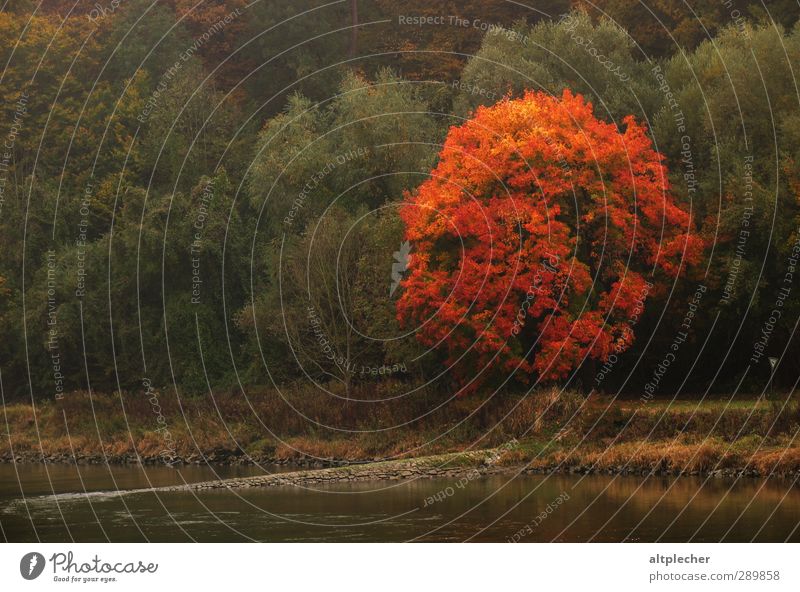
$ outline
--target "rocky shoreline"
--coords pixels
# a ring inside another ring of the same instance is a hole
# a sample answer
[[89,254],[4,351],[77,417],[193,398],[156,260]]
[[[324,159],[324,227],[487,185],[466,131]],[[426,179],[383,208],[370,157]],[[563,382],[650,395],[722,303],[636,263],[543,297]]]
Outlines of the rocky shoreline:
[[186,491],[199,491],[219,489],[234,489],[258,487],[301,486],[350,482],[366,482],[395,481],[425,478],[473,478],[489,474],[510,471],[510,467],[500,466],[491,462],[497,457],[494,450],[486,450],[463,453],[457,453],[402,460],[394,460],[367,464],[263,475],[259,476],[235,478],[193,483],[185,485],[155,488],[151,491],[165,492]]
[[380,458],[353,460],[330,458],[323,459],[308,457],[290,459],[248,455],[240,450],[220,450],[173,457],[167,462],[162,455],[138,455],[131,454],[117,455],[87,454],[79,453],[75,455],[64,453],[46,454],[30,451],[18,452],[13,455],[7,452],[0,454],[0,464],[16,463],[37,464],[109,465],[141,465],[152,466],[161,465],[174,467],[210,464],[220,466],[284,465],[302,468],[319,468],[365,464],[389,460]]
[[578,463],[540,464],[533,466],[497,464],[502,448],[477,451],[461,452],[399,460],[377,459],[352,460],[331,458],[327,459],[309,458],[283,459],[250,456],[241,451],[218,450],[176,458],[168,464],[159,456],[113,455],[55,454],[44,456],[40,453],[28,452],[13,456],[8,453],[0,454],[0,463],[31,463],[91,465],[169,466],[178,469],[185,466],[202,465],[230,466],[235,465],[285,466],[300,469],[295,471],[196,483],[185,486],[157,488],[157,491],[200,490],[228,488],[266,487],[290,485],[295,486],[356,481],[391,481],[419,478],[446,478],[506,472],[543,475],[550,474],[645,476],[708,476],[718,478],[756,478],[765,477],[790,479],[800,486],[800,469],[764,474],[752,467],[734,468],[728,467],[705,471],[676,469],[663,466],[658,467],[618,466],[599,468]]
[[[726,477],[763,477],[755,471],[729,469],[717,470],[705,473],[694,472],[690,473],[670,472],[611,470],[595,471],[578,467],[562,468],[557,467],[539,468],[529,468],[481,464],[471,467],[446,467],[447,460],[443,457],[428,457],[425,463],[413,461],[394,461],[351,467],[343,467],[282,473],[252,477],[236,478],[195,483],[186,485],[157,488],[152,491],[162,492],[191,491],[203,491],[219,489],[236,489],[260,487],[295,486],[303,486],[352,482],[372,482],[443,478],[468,480],[493,474],[509,473],[536,474],[586,474],[660,476],[702,475],[719,478]],[[766,477],[793,479],[795,486],[799,486],[797,476],[792,473],[767,475]],[[437,458],[441,459],[442,466],[426,462]]]

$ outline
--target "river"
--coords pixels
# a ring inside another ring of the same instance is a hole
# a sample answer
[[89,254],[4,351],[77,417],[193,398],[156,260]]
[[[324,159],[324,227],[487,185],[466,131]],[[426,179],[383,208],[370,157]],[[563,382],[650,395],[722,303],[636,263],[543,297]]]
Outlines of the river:
[[646,477],[591,475],[497,475],[469,480],[443,479],[326,485],[313,488],[285,487],[198,492],[144,492],[116,495],[116,491],[265,473],[258,467],[115,467],[63,465],[0,464],[0,535],[7,541],[81,542],[130,541],[498,541],[542,542],[555,541],[695,541],[699,542],[800,541],[800,487],[785,479],[679,477]]

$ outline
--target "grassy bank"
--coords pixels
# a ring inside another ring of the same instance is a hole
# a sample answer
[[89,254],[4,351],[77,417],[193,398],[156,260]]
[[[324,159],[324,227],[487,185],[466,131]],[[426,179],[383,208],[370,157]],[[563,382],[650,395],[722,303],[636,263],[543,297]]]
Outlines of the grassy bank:
[[36,407],[20,402],[5,405],[0,421],[7,433],[0,446],[0,459],[98,462],[105,457],[114,462],[179,458],[185,462],[269,462],[314,463],[321,460],[350,462],[414,457],[496,447],[515,439],[520,444],[503,452],[498,462],[505,465],[527,464],[541,470],[690,472],[745,470],[766,474],[774,471],[787,473],[800,470],[800,445],[795,437],[800,426],[800,411],[797,400],[768,401],[751,399],[691,401],[649,400],[614,401],[608,398],[545,390],[524,398],[507,395],[487,401],[478,398],[451,401],[438,394],[421,392],[407,398],[382,402],[355,401],[332,403],[330,397],[290,391],[280,394],[270,391],[250,393],[247,398],[230,393],[213,398],[179,399],[164,392],[104,395],[75,392],[58,401],[36,403]]

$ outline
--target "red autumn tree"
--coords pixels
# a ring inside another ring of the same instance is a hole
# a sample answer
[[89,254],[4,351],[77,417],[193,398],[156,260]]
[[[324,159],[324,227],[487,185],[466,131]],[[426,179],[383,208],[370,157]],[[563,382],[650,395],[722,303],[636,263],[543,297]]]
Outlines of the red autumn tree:
[[465,125],[451,128],[434,171],[413,195],[407,195],[401,213],[413,250],[398,304],[398,318],[407,327],[417,327],[417,338],[426,346],[444,349],[466,393],[473,378],[497,371],[546,379],[561,379],[588,358],[604,361],[613,353],[624,351],[633,341],[633,324],[647,296],[651,277],[673,276],[700,257],[703,242],[692,234],[690,217],[671,197],[662,155],[654,151],[644,128],[628,116],[619,127],[595,119],[590,103],[566,90],[561,98],[530,91],[522,98],[479,109]]

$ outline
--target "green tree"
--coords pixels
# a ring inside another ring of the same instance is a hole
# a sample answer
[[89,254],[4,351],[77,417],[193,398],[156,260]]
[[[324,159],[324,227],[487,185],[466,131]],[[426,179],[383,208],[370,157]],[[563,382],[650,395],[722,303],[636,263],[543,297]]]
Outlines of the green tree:
[[284,232],[300,232],[328,206],[334,204],[351,211],[361,207],[376,208],[388,199],[400,199],[404,190],[420,182],[429,169],[436,152],[436,143],[441,134],[438,122],[431,116],[415,85],[383,71],[372,84],[358,74],[347,74],[337,94],[322,105],[298,96],[292,98],[286,111],[268,121],[260,135],[248,182],[251,205],[257,211],[265,207],[263,221],[271,230],[270,237]]
[[478,105],[492,104],[507,94],[518,98],[526,90],[543,90],[559,96],[565,88],[585,96],[596,106],[595,113],[604,119],[620,121],[625,115],[632,114],[645,122],[660,105],[660,98],[652,76],[648,72],[648,64],[641,61],[632,41],[625,32],[606,19],[594,25],[585,13],[572,12],[555,21],[544,21],[530,27],[520,23],[509,29],[490,31],[484,38],[480,51],[467,63],[461,76],[460,91],[455,102],[457,113],[464,116]]
[[712,41],[702,43],[689,57],[676,56],[665,66],[666,82],[676,93],[676,108],[665,107],[655,120],[654,134],[661,149],[678,165],[673,167],[675,189],[691,200],[707,241],[714,244],[706,281],[714,291],[696,330],[707,331],[718,314],[717,327],[705,355],[715,360],[702,366],[716,371],[726,355],[728,360],[721,375],[736,381],[749,364],[758,385],[769,372],[765,355],[779,355],[787,345],[794,360],[798,359],[798,346],[792,332],[798,312],[793,298],[786,302],[783,315],[772,332],[763,358],[751,362],[754,345],[778,300],[800,225],[800,212],[795,173],[798,133],[798,100],[793,80],[793,68],[800,57],[800,33],[796,29],[788,35],[778,26],[727,27]]

